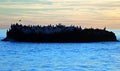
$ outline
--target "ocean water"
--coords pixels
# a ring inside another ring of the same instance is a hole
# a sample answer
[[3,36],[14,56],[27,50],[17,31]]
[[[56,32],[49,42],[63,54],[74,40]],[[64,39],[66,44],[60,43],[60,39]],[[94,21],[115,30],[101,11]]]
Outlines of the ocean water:
[[[0,41],[0,71],[120,71],[120,42],[109,42],[85,43],[28,43],[8,42],[4,42]],[[2,39],[6,36],[5,34],[6,30],[0,30],[0,39]],[[117,39],[120,40],[120,30],[111,30],[117,35]]]

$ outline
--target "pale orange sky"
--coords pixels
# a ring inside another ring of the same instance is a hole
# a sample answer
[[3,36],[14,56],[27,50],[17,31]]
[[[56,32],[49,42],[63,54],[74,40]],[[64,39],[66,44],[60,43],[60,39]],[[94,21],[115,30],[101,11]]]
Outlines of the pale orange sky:
[[21,24],[34,25],[42,25],[55,24],[53,25],[60,23],[67,25],[76,25],[84,27],[88,27],[101,28],[107,27],[109,29],[120,29],[120,0],[0,0],[0,29],[5,29],[9,28],[10,24],[13,23],[17,22],[20,18],[22,20]]

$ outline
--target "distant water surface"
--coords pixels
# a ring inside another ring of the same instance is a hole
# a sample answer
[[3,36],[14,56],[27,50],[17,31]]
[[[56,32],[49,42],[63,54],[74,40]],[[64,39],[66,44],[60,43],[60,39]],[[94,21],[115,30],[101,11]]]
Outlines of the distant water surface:
[[[4,42],[0,41],[0,71],[120,71],[120,42],[106,42],[88,43],[27,43],[9,42]],[[5,35],[6,30],[0,30],[0,39],[2,39],[6,36]],[[119,41],[120,37],[120,30],[111,30],[114,31],[116,34]]]

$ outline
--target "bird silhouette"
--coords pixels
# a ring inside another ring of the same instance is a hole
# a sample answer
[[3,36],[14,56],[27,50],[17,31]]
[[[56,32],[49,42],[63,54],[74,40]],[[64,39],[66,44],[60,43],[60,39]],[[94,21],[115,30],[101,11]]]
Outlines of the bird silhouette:
[[18,21],[21,22],[21,20]]

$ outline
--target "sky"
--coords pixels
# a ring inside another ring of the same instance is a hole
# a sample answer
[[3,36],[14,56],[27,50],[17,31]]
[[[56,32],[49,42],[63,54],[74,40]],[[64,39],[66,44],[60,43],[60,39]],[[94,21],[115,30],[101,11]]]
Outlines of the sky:
[[0,29],[5,29],[9,28],[11,24],[18,22],[18,20],[22,20],[20,23],[27,25],[46,25],[51,24],[55,25],[59,23],[61,23],[65,25],[73,25],[85,27],[90,28],[88,27],[99,28],[103,28],[105,27],[109,29],[120,29],[120,0],[0,0]]

